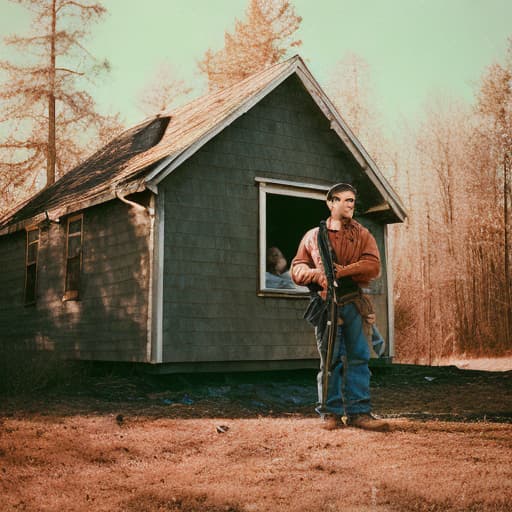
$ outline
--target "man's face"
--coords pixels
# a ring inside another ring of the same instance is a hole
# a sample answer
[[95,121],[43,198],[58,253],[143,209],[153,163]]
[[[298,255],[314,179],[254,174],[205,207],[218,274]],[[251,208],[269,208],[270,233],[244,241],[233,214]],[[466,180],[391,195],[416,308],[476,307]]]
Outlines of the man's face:
[[353,192],[349,191],[344,191],[336,193],[332,196],[332,199],[327,201],[327,204],[329,208],[331,213],[331,217],[336,220],[350,219],[353,217],[355,205],[355,196]]
[[273,269],[279,274],[283,273],[286,269],[287,265],[287,261],[281,251],[278,248],[274,247],[269,249],[268,258],[268,262]]

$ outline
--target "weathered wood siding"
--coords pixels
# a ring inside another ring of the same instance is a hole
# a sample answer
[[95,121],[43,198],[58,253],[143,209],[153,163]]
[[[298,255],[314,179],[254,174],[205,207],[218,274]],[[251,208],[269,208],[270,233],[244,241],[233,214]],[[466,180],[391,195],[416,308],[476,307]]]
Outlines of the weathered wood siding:
[[42,348],[58,350],[65,357],[88,360],[125,361],[146,361],[149,266],[149,251],[148,246],[149,218],[145,212],[135,214],[131,207],[117,200],[85,210],[83,220],[83,259],[79,301],[63,301],[66,260],[66,221],[43,228],[40,233],[37,292],[38,298],[35,305],[24,306],[25,254],[25,231],[0,237],[1,294],[0,299],[0,337],[4,343],[36,342]]
[[[229,126],[162,182],[165,200],[164,311],[163,326],[163,362],[220,361],[252,361],[311,359],[318,357],[312,330],[302,317],[308,299],[258,297],[258,188],[253,180],[256,176],[327,185],[341,181],[353,181],[354,173],[361,174],[324,117],[295,76],[291,77],[247,113]],[[385,311],[385,283],[382,279],[378,286],[378,311]],[[383,245],[382,227],[373,225],[379,246]],[[384,334],[387,327],[380,322]]]

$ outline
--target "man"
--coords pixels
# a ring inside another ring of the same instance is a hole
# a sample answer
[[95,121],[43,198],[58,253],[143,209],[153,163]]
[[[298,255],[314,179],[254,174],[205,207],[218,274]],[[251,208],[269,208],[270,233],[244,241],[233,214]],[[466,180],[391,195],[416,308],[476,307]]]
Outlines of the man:
[[312,301],[305,316],[315,325],[315,333],[320,356],[320,371],[318,375],[318,386],[319,404],[316,410],[323,420],[324,429],[343,427],[342,415],[346,417],[345,421],[347,425],[370,430],[389,431],[389,424],[372,416],[370,401],[370,372],[368,366],[370,352],[363,328],[363,322],[374,318],[373,311],[368,308],[369,303],[360,290],[380,274],[380,259],[376,241],[369,231],[353,219],[356,191],[352,184],[340,183],[333,186],[327,193],[326,201],[331,216],[317,228],[312,229],[304,235],[291,266],[291,276],[296,284],[309,287],[312,292]]

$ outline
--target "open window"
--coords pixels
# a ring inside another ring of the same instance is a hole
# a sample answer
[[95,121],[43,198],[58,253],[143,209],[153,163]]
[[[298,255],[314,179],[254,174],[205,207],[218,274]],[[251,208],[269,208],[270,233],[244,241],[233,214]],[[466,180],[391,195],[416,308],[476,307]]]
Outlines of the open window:
[[24,300],[26,305],[35,304],[37,297],[37,267],[39,247],[39,228],[36,227],[27,229],[26,236],[27,234],[26,243],[26,263],[25,286],[25,296]]
[[74,300],[79,299],[80,279],[82,264],[82,250],[83,228],[83,214],[69,217],[67,222],[66,253],[66,265],[65,288],[64,300]]
[[325,202],[325,194],[329,187],[262,178],[255,178],[259,185],[260,236],[259,267],[259,295],[302,296],[308,292],[308,288],[298,287],[292,282],[288,272],[291,261],[295,255],[299,244],[303,236],[308,230],[318,226],[320,221],[326,218],[328,213]]

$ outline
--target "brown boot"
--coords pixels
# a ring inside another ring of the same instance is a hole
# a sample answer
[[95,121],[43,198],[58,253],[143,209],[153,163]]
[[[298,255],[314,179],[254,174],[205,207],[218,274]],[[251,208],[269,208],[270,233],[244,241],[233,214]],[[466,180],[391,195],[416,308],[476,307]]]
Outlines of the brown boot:
[[323,415],[322,420],[322,429],[327,430],[334,430],[340,428],[342,428],[344,425],[340,416],[333,414],[330,413],[328,414]]
[[357,414],[349,415],[347,421],[348,426],[364,429],[365,430],[383,432],[387,432],[391,429],[389,423],[384,420],[378,419],[369,413],[363,413]]

